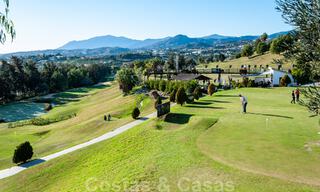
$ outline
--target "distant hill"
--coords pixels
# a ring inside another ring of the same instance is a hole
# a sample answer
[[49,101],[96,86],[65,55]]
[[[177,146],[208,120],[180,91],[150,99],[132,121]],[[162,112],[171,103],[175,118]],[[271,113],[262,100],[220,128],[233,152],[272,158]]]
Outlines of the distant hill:
[[58,49],[72,50],[75,49],[92,49],[104,47],[117,47],[134,49],[149,46],[165,39],[155,39],[137,40],[131,39],[124,37],[119,37],[108,35],[104,36],[95,37],[85,40],[77,41],[73,41],[69,42]]
[[44,54],[45,55],[53,55],[60,54],[66,56],[99,56],[112,55],[116,55],[130,51],[131,50],[126,48],[112,47],[113,48],[106,47],[102,47],[104,48],[88,49],[78,49],[68,50],[62,49],[42,50],[36,51],[20,52],[4,54],[0,55],[0,58],[3,59],[9,58],[13,56],[25,57]]
[[[241,37],[226,36],[215,34],[203,37],[196,38],[192,38],[181,34],[176,36],[157,39],[136,40],[125,37],[118,37],[109,35],[90,38],[90,39],[78,41],[71,41],[59,48],[60,49],[72,50],[73,49],[91,49],[103,47],[118,47],[132,49],[163,49],[170,48],[195,47],[205,47],[212,46],[216,43],[227,42],[250,41],[257,39],[260,36],[239,36]],[[272,39],[277,37],[280,35],[288,33],[289,32],[278,32],[280,33],[271,34],[269,37]]]
[[[118,37],[109,35],[103,36],[94,37],[86,40],[76,41],[71,41],[57,49],[22,52],[11,53],[5,54],[0,54],[0,58],[8,58],[12,56],[20,56],[24,57],[29,56],[43,54],[49,55],[50,54],[61,54],[65,56],[92,56],[111,55],[115,55],[127,52],[131,50],[140,50],[163,49],[180,49],[184,48],[189,49],[209,48],[219,44],[227,43],[231,43],[242,44],[252,41],[258,38],[260,36],[242,36],[238,37],[226,36],[215,34],[203,37],[196,38],[192,38],[185,35],[180,34],[173,37],[168,37],[156,39],[152,39],[138,40],[132,39],[125,37]],[[286,34],[289,32],[280,32],[273,34],[269,35],[269,38],[272,39],[284,34]]]

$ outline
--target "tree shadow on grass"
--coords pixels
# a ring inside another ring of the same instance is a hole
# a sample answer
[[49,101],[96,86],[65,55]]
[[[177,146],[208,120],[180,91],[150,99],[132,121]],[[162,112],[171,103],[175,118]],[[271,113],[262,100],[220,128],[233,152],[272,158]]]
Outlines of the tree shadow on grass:
[[68,92],[63,92],[65,93],[60,93],[54,96],[53,102],[57,104],[65,104],[71,102],[75,102],[80,101],[81,98],[87,96],[87,94],[79,94]]
[[276,117],[290,119],[295,119],[293,117],[281,115],[271,114],[259,113],[255,113],[249,112],[246,114],[257,115],[263,116]]
[[215,103],[232,103],[230,101],[226,101],[214,100],[201,100],[201,101]]
[[239,95],[215,95],[215,97],[239,97]]
[[192,105],[187,105],[189,106],[185,106],[191,108],[195,108],[210,109],[226,109],[224,107],[220,107],[206,106]]
[[179,124],[184,124],[188,123],[190,119],[193,116],[189,114],[175,113],[170,113],[166,115],[164,119],[165,122]]
[[97,85],[87,86],[89,87],[84,87],[76,88],[68,90],[68,92],[75,93],[87,93],[95,89],[103,89],[109,87],[110,87],[110,85],[100,84],[95,84]]
[[141,117],[136,120],[138,120],[145,121],[149,119],[148,117]]
[[28,162],[21,164],[17,165],[20,167],[28,168],[42,163],[46,161],[42,159],[35,159],[33,160],[32,160]]
[[53,98],[53,102],[57,104],[65,104],[71,102],[75,102],[80,101],[81,98],[89,95],[88,93],[93,90],[96,89],[103,89],[109,87],[110,87],[110,85],[106,85],[100,84],[99,85],[95,85],[88,87],[75,88],[67,91],[55,94]]
[[43,136],[49,133],[50,131],[51,130],[47,130],[45,131],[41,131],[33,134],[31,135],[39,136]]
[[[209,105],[214,103],[211,102],[195,102],[192,104],[201,105]],[[203,100],[202,99],[202,101],[203,101]]]

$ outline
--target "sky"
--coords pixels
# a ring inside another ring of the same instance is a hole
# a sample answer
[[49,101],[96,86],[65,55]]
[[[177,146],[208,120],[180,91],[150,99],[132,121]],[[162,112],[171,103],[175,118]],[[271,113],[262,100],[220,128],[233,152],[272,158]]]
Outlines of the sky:
[[275,0],[10,0],[10,17],[14,22],[17,35],[13,42],[9,40],[4,45],[0,45],[0,53],[4,53],[22,51],[53,49],[57,48],[72,40],[81,40],[90,38],[96,36],[106,35],[123,36],[136,39],[158,38],[183,34],[193,37],[198,37],[216,34],[235,36],[248,35],[257,35],[266,32],[270,34],[275,32],[286,31],[292,29],[289,25],[285,24],[280,14],[275,9],[276,5]]

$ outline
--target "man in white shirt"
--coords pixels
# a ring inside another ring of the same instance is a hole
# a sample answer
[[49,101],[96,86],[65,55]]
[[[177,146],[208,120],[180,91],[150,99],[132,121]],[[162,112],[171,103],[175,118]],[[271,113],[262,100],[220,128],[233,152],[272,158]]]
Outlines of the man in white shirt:
[[246,109],[247,107],[248,101],[246,97],[240,94],[240,96],[239,94],[240,99],[243,109],[243,113],[246,113]]

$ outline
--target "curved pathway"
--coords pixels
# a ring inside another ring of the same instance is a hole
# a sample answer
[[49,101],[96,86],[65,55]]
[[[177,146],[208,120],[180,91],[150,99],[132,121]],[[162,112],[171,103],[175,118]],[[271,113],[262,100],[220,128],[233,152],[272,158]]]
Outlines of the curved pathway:
[[148,120],[148,119],[156,117],[156,112],[153,113],[145,117],[143,117],[139,119],[120,127],[114,130],[96,138],[89,141],[72,147],[53,154],[43,157],[39,159],[36,159],[27,163],[17,166],[16,166],[6,169],[0,171],[0,179],[3,179],[14,175],[17,174],[22,171],[31,167],[39,164],[56,158],[61,156],[72,152],[89,146],[114,137],[138,125]]

